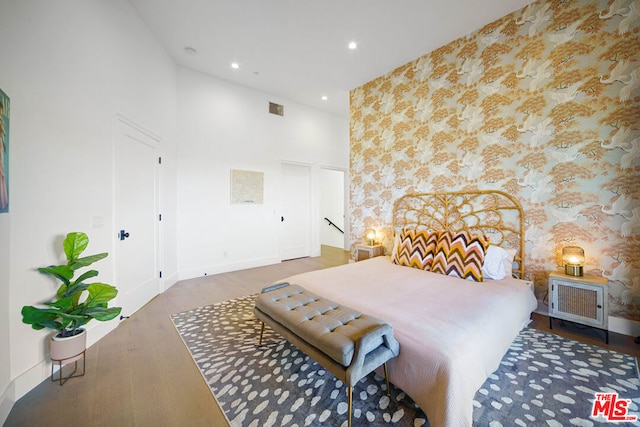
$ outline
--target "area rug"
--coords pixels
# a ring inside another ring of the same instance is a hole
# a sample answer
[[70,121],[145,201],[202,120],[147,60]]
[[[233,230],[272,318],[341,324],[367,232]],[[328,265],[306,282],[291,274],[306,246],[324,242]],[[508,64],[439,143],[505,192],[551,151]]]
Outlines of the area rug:
[[[346,387],[330,373],[267,327],[261,347],[257,347],[260,325],[253,315],[254,295],[171,315],[171,319],[231,426],[347,426],[347,410]],[[480,388],[473,401],[473,419],[476,426],[583,426],[606,425],[605,410],[601,407],[597,418],[591,417],[595,393],[617,393],[620,399],[627,399],[625,415],[640,417],[640,381],[636,358],[526,327],[514,341],[498,368]],[[391,386],[391,397],[386,396],[383,378],[374,373],[360,381],[353,391],[353,425],[430,426],[424,412],[401,390]],[[640,425],[640,423],[618,422],[614,425]]]

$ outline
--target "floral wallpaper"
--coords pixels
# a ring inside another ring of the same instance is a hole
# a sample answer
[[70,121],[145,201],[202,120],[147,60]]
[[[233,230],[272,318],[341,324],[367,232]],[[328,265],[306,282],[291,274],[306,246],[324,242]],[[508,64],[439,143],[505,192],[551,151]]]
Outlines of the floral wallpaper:
[[394,200],[405,193],[499,189],[518,197],[524,209],[526,222],[525,277],[535,280],[538,299],[546,298],[548,273],[561,267],[561,247],[575,244],[584,248],[587,259],[584,272],[609,278],[609,314],[640,322],[640,0],[604,0],[544,1],[536,2],[351,91],[351,239],[355,242],[362,240],[367,229],[374,228],[384,235],[383,242],[389,252],[392,243],[391,214]]

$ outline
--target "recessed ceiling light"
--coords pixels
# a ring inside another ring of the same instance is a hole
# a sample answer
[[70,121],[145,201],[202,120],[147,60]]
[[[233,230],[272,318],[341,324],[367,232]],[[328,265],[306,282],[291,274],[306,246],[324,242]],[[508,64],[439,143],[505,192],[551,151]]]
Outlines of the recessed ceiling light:
[[353,41],[348,44],[349,49],[353,50],[357,48],[357,43]]
[[239,64],[235,62],[234,61],[231,65],[231,66],[233,69],[237,69],[239,68]]
[[194,48],[190,46],[188,46],[184,48],[184,50],[187,55],[195,55],[197,52],[198,51]]
[[320,98],[324,101],[325,101],[329,98],[325,95],[324,95]]

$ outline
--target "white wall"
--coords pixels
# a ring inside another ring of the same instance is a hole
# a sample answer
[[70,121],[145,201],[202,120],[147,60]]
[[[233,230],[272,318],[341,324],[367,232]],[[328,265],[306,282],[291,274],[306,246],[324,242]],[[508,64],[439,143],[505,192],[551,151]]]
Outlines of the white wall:
[[[4,420],[13,403],[50,374],[45,331],[34,331],[21,322],[20,308],[52,297],[56,286],[34,268],[62,260],[60,242],[66,232],[76,230],[89,233],[91,253],[106,251],[113,255],[117,226],[114,222],[114,175],[113,152],[115,115],[119,113],[162,138],[162,265],[165,289],[182,277],[278,261],[278,185],[281,160],[312,164],[314,192],[314,217],[319,218],[319,166],[348,169],[348,120],[176,67],[126,0],[25,0],[0,3],[0,53],[4,65],[0,69],[0,86],[11,99],[10,213],[0,215],[0,322],[9,327],[0,329],[0,420]],[[230,206],[229,201],[229,170],[233,168],[265,171],[265,204],[261,206]],[[114,283],[114,256],[100,262],[101,281]],[[285,118],[266,114],[268,100],[285,104]],[[90,324],[90,345],[107,332]],[[91,218],[103,216],[105,226],[93,229]],[[320,232],[316,228],[314,242],[319,254]]]
[[[319,181],[320,165],[346,169],[348,165],[348,148],[349,134],[348,119],[325,113],[179,67],[178,72],[178,141],[178,267],[181,279],[237,269],[279,262],[278,243],[279,214],[278,209],[280,161],[288,161],[312,165],[313,206],[312,255],[320,255],[320,239],[319,220],[320,216]],[[264,205],[230,205],[230,168],[264,172]],[[268,113],[269,101],[284,104],[284,118]]]
[[339,228],[344,232],[345,216],[345,171],[326,169],[322,168],[320,177],[321,181],[321,243],[325,245],[341,248],[348,248],[345,244],[345,235],[329,224],[324,218],[328,218]]
[[[21,0],[1,2],[0,10],[0,56],[4,65],[0,68],[0,86],[12,100],[10,177],[11,211],[9,215],[0,215],[0,321],[7,326],[0,334],[0,391],[5,390],[1,409],[12,399],[19,398],[48,375],[47,332],[32,330],[21,322],[20,307],[50,298],[55,291],[55,285],[35,271],[36,267],[56,263],[62,259],[60,244],[62,236],[69,231],[86,231],[90,238],[89,253],[114,251],[113,158],[114,116],[119,113],[161,136],[164,145],[160,149],[167,157],[163,170],[163,202],[167,209],[165,226],[163,259],[166,276],[177,277],[175,249],[175,208],[176,200],[174,148],[176,105],[175,66],[126,0]],[[112,283],[115,257],[111,256],[98,265],[101,281]],[[104,217],[104,228],[90,228],[93,215]]]

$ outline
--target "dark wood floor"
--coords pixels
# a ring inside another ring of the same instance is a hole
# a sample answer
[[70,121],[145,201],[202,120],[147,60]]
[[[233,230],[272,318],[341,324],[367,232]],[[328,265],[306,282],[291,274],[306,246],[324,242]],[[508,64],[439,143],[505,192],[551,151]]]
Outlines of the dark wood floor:
[[[297,259],[274,265],[182,281],[155,298],[87,351],[86,376],[72,379],[62,386],[46,380],[19,400],[14,406],[4,426],[58,426],[79,425],[102,426],[226,426],[225,419],[169,318],[170,314],[259,292],[262,287],[287,276],[346,263],[349,255],[346,251],[324,246],[321,257]],[[611,333],[609,346],[604,343],[603,332],[556,321],[552,333],[640,357],[640,345],[635,344],[632,337]],[[534,314],[531,326],[544,331],[550,331],[547,316]]]

